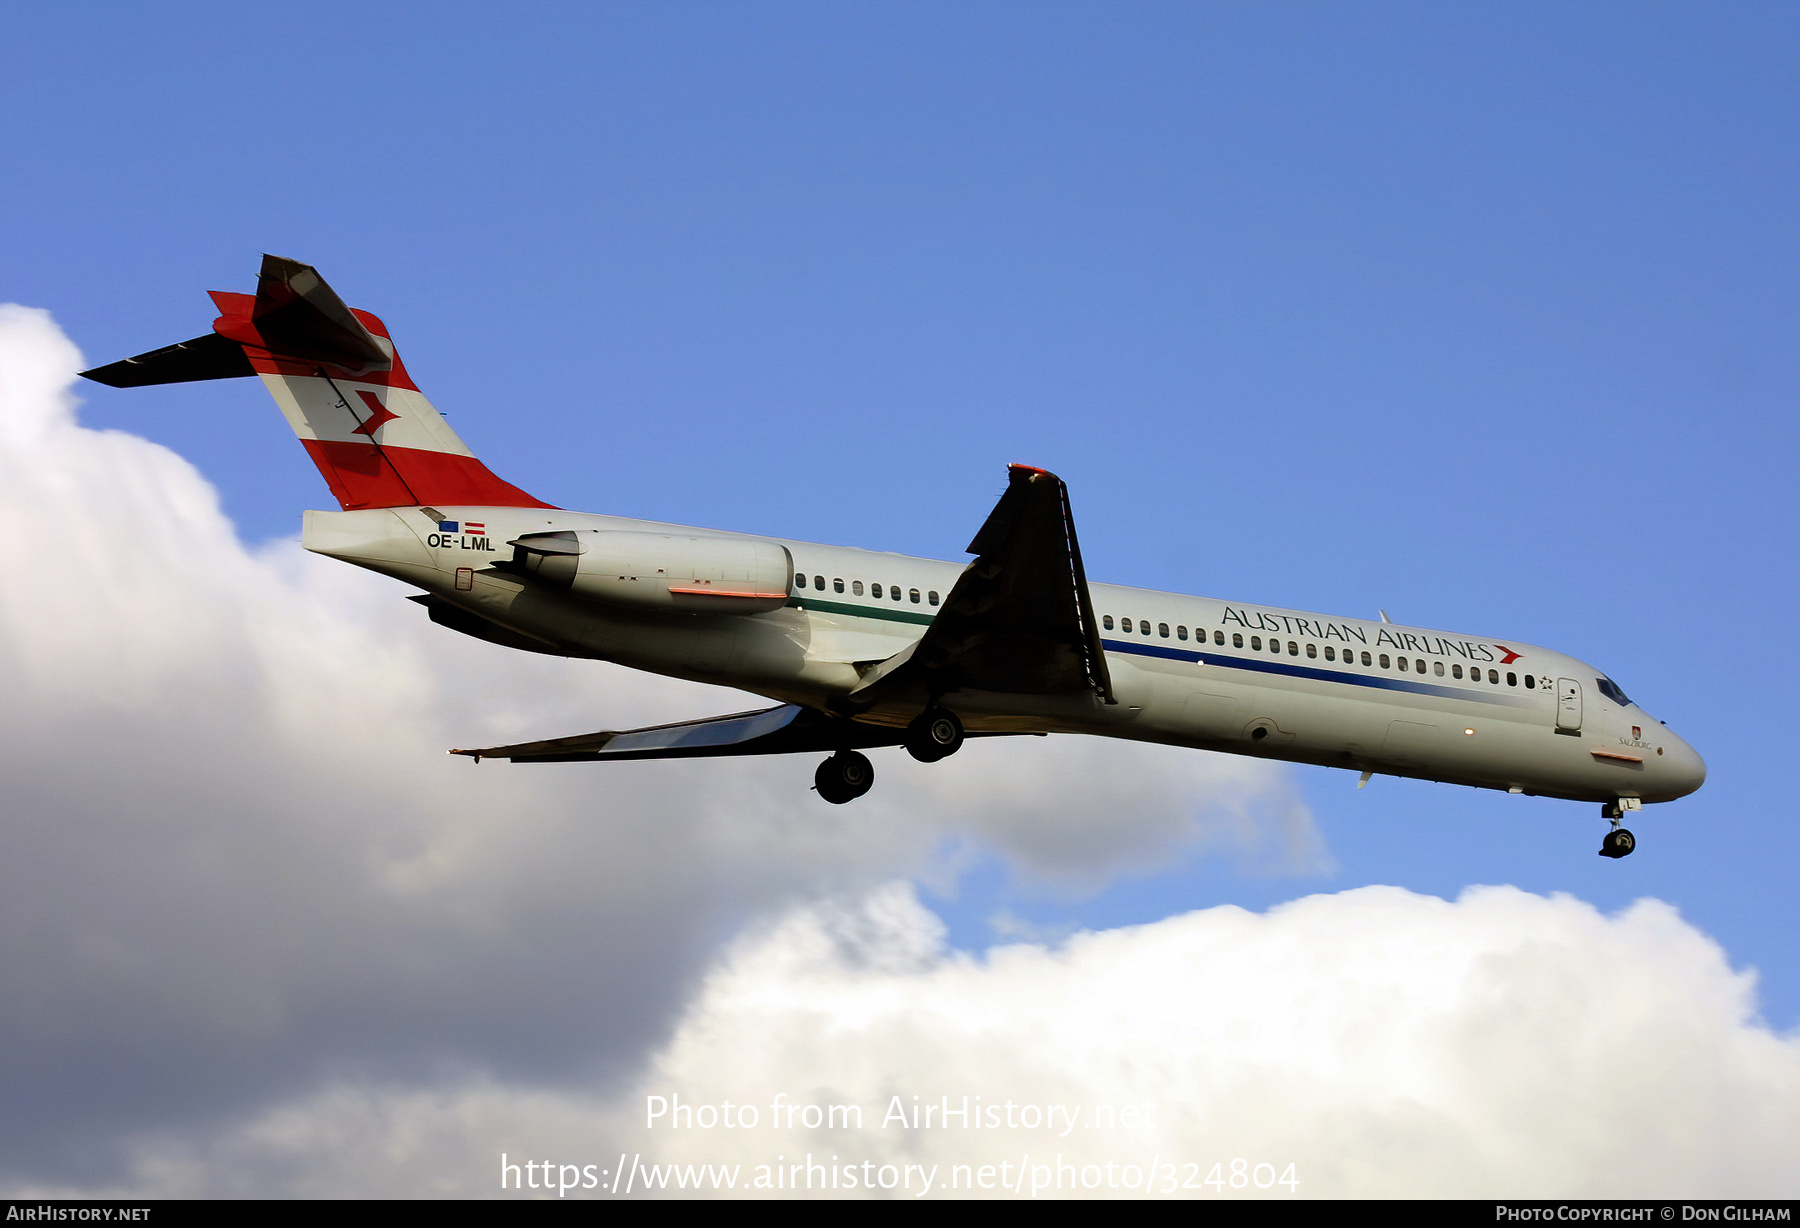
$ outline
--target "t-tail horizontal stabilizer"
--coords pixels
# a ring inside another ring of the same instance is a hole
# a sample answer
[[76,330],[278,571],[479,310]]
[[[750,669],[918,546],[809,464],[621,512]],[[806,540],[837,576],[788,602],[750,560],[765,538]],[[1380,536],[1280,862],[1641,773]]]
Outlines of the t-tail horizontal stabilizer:
[[210,334],[82,372],[83,377],[117,388],[250,376],[258,373],[242,347],[248,346],[294,362],[327,364],[346,374],[392,370],[392,347],[374,335],[311,266],[277,256],[264,255],[256,296],[216,292],[213,296],[221,314]]

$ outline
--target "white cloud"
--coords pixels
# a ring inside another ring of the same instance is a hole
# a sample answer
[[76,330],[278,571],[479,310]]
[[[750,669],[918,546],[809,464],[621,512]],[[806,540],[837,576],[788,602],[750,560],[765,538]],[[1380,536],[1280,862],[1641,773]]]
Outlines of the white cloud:
[[[999,947],[980,960],[940,949],[937,921],[897,887],[845,912],[815,906],[742,946],[718,969],[638,1091],[768,1105],[773,1095],[864,1104],[866,1127],[853,1137],[820,1132],[630,1131],[631,1143],[664,1159],[763,1162],[772,1153],[830,1152],[894,1163],[997,1164],[1032,1152],[1035,1163],[1145,1163],[1154,1153],[1178,1162],[1295,1163],[1306,1193],[1336,1196],[1739,1196],[1795,1193],[1792,1157],[1800,1147],[1800,1040],[1775,1037],[1755,1019],[1752,978],[1731,971],[1720,950],[1661,903],[1645,900],[1612,919],[1569,897],[1545,899],[1507,888],[1473,888],[1455,903],[1384,887],[1303,899],[1259,915],[1222,907],[1132,929],[1079,935],[1059,947]],[[987,1103],[1090,1105],[1084,1125],[1068,1132],[880,1129],[880,1106],[921,1100],[978,1095]],[[1154,1128],[1092,1130],[1091,1105],[1154,1104]]]
[[1077,890],[1209,849],[1275,869],[1317,866],[1324,853],[1282,775],[1265,764],[1063,738],[978,743],[933,769],[883,751],[877,792],[848,808],[827,807],[808,792],[812,761],[799,759],[527,768],[447,759],[446,746],[637,724],[744,707],[745,697],[600,666],[510,653],[431,626],[399,585],[279,543],[254,552],[240,545],[209,484],[180,457],[141,438],[80,427],[69,385],[81,358],[44,312],[0,306],[0,513],[19,548],[0,596],[0,985],[0,1145],[13,1179],[107,1181],[127,1136],[196,1130],[304,1100],[320,1087],[434,1087],[447,1070],[551,1087],[594,1071],[629,1071],[659,1036],[721,937],[753,917],[826,892],[854,898],[898,873],[948,883],[974,850],[996,851],[1026,875]]
[[[1800,1038],[1774,1036],[1754,1015],[1752,977],[1731,971],[1719,948],[1659,901],[1643,901],[1611,918],[1569,897],[1543,898],[1508,888],[1471,888],[1455,903],[1380,886],[1299,900],[1258,915],[1225,906],[1134,928],[1078,935],[1060,946],[1009,945],[977,958],[943,949],[941,924],[900,884],[846,906],[811,904],[737,943],[706,979],[669,1043],[623,1093],[555,1091],[478,1081],[429,1089],[342,1084],[276,1108],[211,1138],[149,1140],[135,1154],[129,1191],[500,1195],[501,1160],[593,1167],[607,1181],[621,1151],[647,1165],[723,1165],[744,1187],[778,1157],[835,1167],[842,1195],[846,1167],[923,1184],[1025,1174],[1023,1193],[1117,1195],[1158,1163],[1159,1193],[1219,1197],[1205,1182],[1216,1164],[1228,1196],[1237,1159],[1243,1196],[1291,1174],[1302,1197],[1793,1197],[1800,1136]],[[963,1100],[998,1111],[999,1128],[901,1128],[888,1111]],[[647,1127],[649,1096],[669,1105],[755,1107],[756,1128],[671,1128],[668,1113]],[[860,1129],[803,1128],[805,1105],[860,1105]],[[775,1125],[777,1105],[802,1107],[792,1127]]]

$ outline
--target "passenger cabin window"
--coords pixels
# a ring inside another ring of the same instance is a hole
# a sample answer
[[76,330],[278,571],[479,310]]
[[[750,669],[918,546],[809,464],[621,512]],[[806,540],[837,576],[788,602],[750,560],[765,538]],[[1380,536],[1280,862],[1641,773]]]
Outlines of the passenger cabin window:
[[1260,636],[1252,636],[1250,642],[1251,648],[1256,651],[1260,651],[1262,647]]
[[864,585],[862,581],[858,580],[852,582],[852,594],[859,596],[864,595]]
[[1379,658],[1379,663],[1381,667],[1385,669],[1390,667],[1390,659],[1387,654],[1382,654]]
[[940,602],[938,591],[932,590],[927,592],[928,603],[932,606],[938,606]]
[[1114,630],[1114,618],[1110,614],[1104,616],[1102,622],[1103,628],[1107,630]]
[[1463,676],[1463,666],[1459,663],[1454,663],[1451,668],[1452,677],[1460,680]]
[[1176,630],[1178,639],[1184,641],[1188,639],[1188,629],[1183,625],[1177,625]]
[[797,573],[794,580],[795,586],[799,588],[807,588],[807,579],[805,573]]
[[1292,640],[1287,643],[1288,656],[1299,656],[1299,651],[1298,644]]
[[841,578],[834,578],[833,583],[833,591],[840,594],[845,592],[845,581]]
[[1327,645],[1324,649],[1324,656],[1327,661],[1335,661],[1335,650],[1333,646]]
[[1225,642],[1223,630],[1215,630],[1213,633],[1215,645],[1223,646]]
[[1146,620],[1140,619],[1138,626],[1141,634],[1148,636],[1152,634],[1152,625]]
[[1232,638],[1232,646],[1235,648],[1243,648],[1243,638],[1241,633],[1233,633]]
[[1525,675],[1524,682],[1527,689],[1533,689],[1535,686],[1535,679],[1533,675],[1528,674]]
[[1424,674],[1427,668],[1425,660],[1420,659],[1415,659],[1415,673]]
[[1168,638],[1170,635],[1170,628],[1169,624],[1163,623],[1158,623],[1158,633],[1161,638]]
[[[1366,667],[1372,665],[1371,653],[1365,650],[1361,652],[1361,664]],[[1385,659],[1383,663],[1385,664]]]
[[1518,684],[1517,674],[1513,672],[1508,672],[1506,676],[1508,686],[1516,687]]
[[914,589],[909,590],[909,601],[913,604],[919,604],[921,601],[921,595],[920,590]]
[[1121,629],[1126,632],[1131,632],[1133,629],[1133,621],[1128,617],[1122,617],[1120,621]]
[[1306,655],[1310,658],[1316,658],[1318,655],[1317,645],[1309,642],[1306,646]]
[[1434,672],[1436,676],[1442,677],[1445,672],[1444,663],[1440,661],[1433,663]]
[[1497,670],[1490,669],[1488,672],[1488,681],[1496,686],[1499,682],[1499,675]]
[[826,587],[823,575],[815,575],[813,578],[813,586],[817,589],[823,591]]

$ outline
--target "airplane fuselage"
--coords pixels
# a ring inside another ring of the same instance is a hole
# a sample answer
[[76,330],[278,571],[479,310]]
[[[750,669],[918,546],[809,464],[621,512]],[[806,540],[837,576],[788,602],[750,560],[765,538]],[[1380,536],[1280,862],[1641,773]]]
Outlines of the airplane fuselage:
[[[943,696],[972,733],[1085,733],[1576,800],[1659,802],[1689,794],[1704,781],[1705,767],[1695,750],[1625,697],[1602,672],[1570,656],[1521,642],[1272,608],[1248,603],[1089,583],[1115,703],[1084,695],[1051,696],[962,691]],[[841,705],[870,669],[920,639],[965,567],[959,563],[551,509],[441,506],[306,514],[306,547],[412,583],[446,605],[523,637],[511,644],[747,690],[779,701],[827,709]],[[786,602],[751,614],[642,610],[562,592],[505,569],[514,538],[566,529],[777,543],[792,561]],[[876,704],[855,714],[864,723],[904,726],[918,706]]]

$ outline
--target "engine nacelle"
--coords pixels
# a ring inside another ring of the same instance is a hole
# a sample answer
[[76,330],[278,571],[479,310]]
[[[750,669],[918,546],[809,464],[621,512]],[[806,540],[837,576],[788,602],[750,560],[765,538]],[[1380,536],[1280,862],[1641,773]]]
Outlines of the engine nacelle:
[[792,560],[786,548],[774,542],[750,538],[601,530],[566,530],[527,534],[508,542],[514,549],[513,568],[593,600],[645,610],[740,614],[759,613],[783,607],[791,594]]

